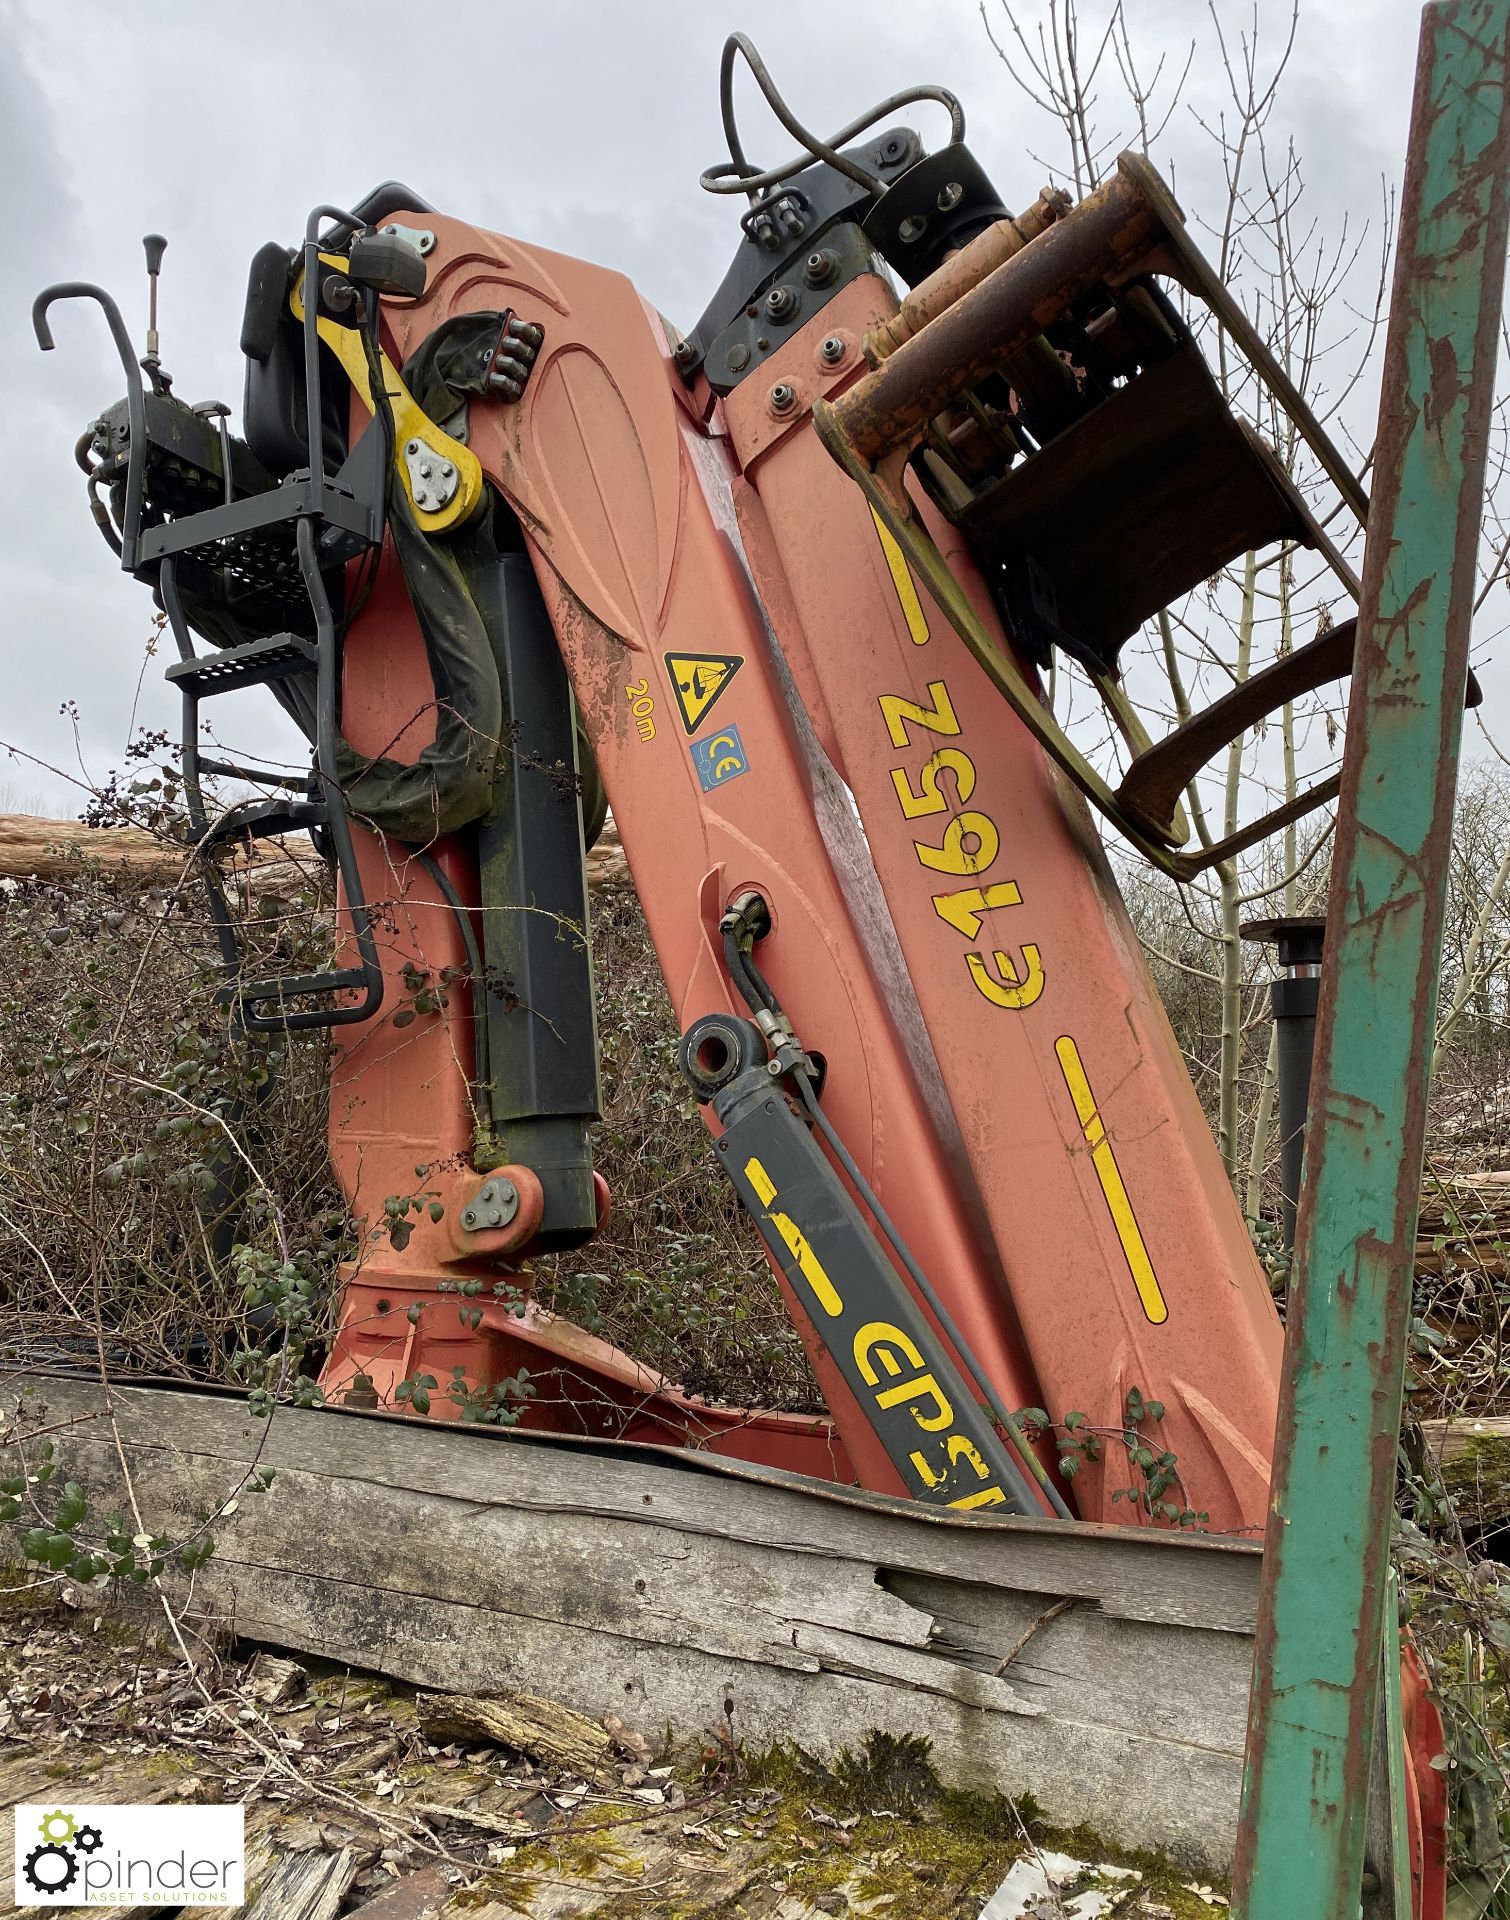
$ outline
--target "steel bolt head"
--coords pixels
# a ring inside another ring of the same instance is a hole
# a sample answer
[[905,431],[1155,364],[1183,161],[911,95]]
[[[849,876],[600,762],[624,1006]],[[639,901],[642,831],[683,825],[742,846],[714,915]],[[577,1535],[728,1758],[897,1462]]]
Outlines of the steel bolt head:
[[750,358],[749,348],[743,343],[737,343],[729,349],[726,359],[727,368],[733,372],[739,372],[747,366]]
[[421,449],[421,442],[417,439],[411,439],[406,445],[406,453],[411,456],[418,455]]
[[898,231],[899,237],[904,244],[912,244],[921,238],[927,227],[928,223],[926,216],[920,215],[909,215],[901,221]]
[[837,257],[830,249],[820,249],[809,255],[804,265],[804,278],[809,286],[816,287],[824,285],[834,277],[838,267]]
[[836,365],[845,357],[846,344],[842,337],[835,335],[825,338],[821,344],[820,353],[822,360],[829,365]]
[[796,305],[796,297],[788,286],[778,286],[770,289],[765,297],[765,306],[767,314],[773,319],[785,319],[794,312]]
[[781,382],[773,386],[770,392],[769,401],[772,411],[778,414],[789,412],[795,404],[796,398],[795,390],[789,383]]
[[950,182],[939,192],[936,202],[939,211],[947,213],[957,206],[963,197],[964,191],[963,186],[957,182]]

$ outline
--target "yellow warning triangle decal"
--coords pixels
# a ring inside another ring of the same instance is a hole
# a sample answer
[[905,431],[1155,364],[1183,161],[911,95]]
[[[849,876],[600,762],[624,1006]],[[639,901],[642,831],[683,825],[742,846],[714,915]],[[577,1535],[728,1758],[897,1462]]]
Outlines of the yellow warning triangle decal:
[[686,734],[692,735],[708,715],[743,663],[743,656],[697,656],[668,653],[664,658]]

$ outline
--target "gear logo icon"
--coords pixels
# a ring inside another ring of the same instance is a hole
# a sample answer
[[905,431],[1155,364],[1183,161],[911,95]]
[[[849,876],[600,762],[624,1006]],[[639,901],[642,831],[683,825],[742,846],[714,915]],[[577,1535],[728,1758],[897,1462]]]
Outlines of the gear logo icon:
[[[33,1849],[24,1861],[22,1871],[29,1885],[38,1893],[59,1894],[69,1888],[77,1877],[79,1869],[76,1857],[65,1845],[48,1841]],[[73,1824],[70,1816],[55,1816],[68,1819],[71,1830]]]
[[55,1845],[65,1844],[74,1840],[77,1830],[75,1819],[71,1814],[59,1809],[44,1816],[37,1827],[46,1842]]
[[74,1843],[78,1850],[86,1854],[91,1854],[98,1850],[103,1843],[101,1833],[97,1827],[86,1824],[78,1828]]

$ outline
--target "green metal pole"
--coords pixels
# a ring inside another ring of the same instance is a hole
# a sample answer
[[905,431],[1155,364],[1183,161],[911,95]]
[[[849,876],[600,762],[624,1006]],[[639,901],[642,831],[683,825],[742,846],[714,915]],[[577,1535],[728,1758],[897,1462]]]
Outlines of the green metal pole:
[[1354,1920],[1359,1911],[1365,1806],[1378,1686],[1428,1075],[1505,253],[1510,132],[1505,91],[1510,0],[1448,0],[1425,9],[1404,187],[1328,919],[1313,1096],[1280,1400],[1234,1890],[1238,1920]]

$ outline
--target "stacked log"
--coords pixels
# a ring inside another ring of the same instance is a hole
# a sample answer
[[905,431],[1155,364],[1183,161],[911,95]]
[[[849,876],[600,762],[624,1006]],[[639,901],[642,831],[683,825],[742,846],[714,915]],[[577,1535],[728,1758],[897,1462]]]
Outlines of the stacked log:
[[[125,827],[91,828],[80,823],[30,815],[0,815],[0,879],[57,881],[78,872],[81,861],[108,874],[149,882],[176,879],[183,871],[189,856],[186,849],[140,828]],[[250,843],[226,856],[232,869],[286,869],[308,865],[315,857],[307,834],[292,834],[284,838]],[[588,857],[589,886],[603,885],[627,877],[627,865],[615,826],[610,822]]]
[[1490,1170],[1439,1174],[1428,1168],[1422,1187],[1417,1233],[1415,1271],[1421,1275],[1436,1275],[1452,1269],[1468,1269],[1496,1279],[1510,1276],[1510,1172]]

